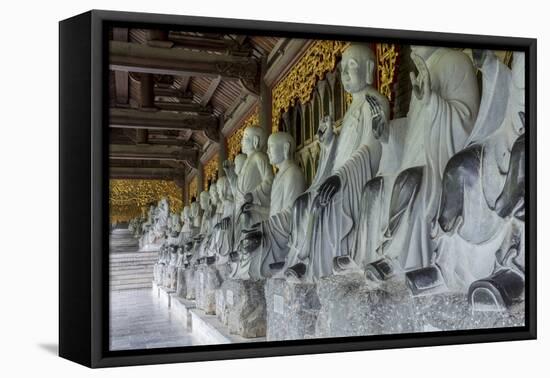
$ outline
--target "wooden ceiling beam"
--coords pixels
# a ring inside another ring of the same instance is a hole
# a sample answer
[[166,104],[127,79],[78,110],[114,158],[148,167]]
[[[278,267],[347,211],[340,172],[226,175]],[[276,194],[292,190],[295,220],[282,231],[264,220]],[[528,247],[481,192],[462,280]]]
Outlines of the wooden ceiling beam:
[[221,76],[217,76],[219,77],[215,78],[211,81],[209,86],[207,90],[201,98],[200,105],[204,107],[209,103],[212,97],[219,85],[221,81]]
[[109,41],[109,49],[110,69],[114,70],[156,74],[164,74],[184,76],[207,76],[216,77],[220,76],[225,79],[233,80],[258,81],[259,64],[255,59],[248,57],[212,54],[201,51],[193,51],[175,48],[160,48],[134,43],[115,41]]

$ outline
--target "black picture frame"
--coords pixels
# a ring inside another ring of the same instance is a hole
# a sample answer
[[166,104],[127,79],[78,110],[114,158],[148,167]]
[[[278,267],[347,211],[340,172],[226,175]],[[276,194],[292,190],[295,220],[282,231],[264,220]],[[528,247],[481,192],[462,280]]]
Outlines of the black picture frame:
[[[59,213],[59,356],[90,367],[102,367],[258,357],[365,350],[535,339],[537,334],[536,295],[536,91],[537,39],[397,30],[197,17],[93,10],[59,22],[59,118],[60,138],[59,142],[60,172]],[[175,27],[196,30],[220,31],[245,34],[290,36],[300,38],[376,41],[456,47],[465,45],[500,50],[517,50],[526,52],[526,116],[527,164],[526,195],[527,219],[525,309],[525,327],[320,339],[166,348],[146,350],[108,351],[108,284],[108,161],[107,105],[107,40],[105,33],[108,27],[119,25],[153,28]]]

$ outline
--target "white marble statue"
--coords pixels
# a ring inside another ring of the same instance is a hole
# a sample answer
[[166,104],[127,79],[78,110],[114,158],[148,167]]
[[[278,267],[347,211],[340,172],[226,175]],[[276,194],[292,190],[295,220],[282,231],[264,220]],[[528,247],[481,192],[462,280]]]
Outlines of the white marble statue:
[[229,254],[232,250],[234,244],[233,235],[233,227],[235,208],[233,197],[228,177],[223,176],[218,179],[217,184],[218,195],[219,199],[218,212],[220,216],[220,220],[214,229],[213,234],[211,247],[213,252],[217,257],[217,264],[219,265],[228,263]]
[[290,249],[284,269],[287,278],[293,277],[308,281],[313,281],[333,273],[333,264],[336,258],[341,256],[348,257],[353,254],[355,248],[361,196],[365,183],[375,175],[378,170],[381,153],[381,144],[377,137],[378,129],[384,128],[388,120],[389,108],[387,98],[380,94],[373,85],[376,75],[376,58],[374,53],[367,45],[353,44],[343,52],[341,80],[345,90],[352,95],[352,102],[344,117],[339,135],[334,135],[333,129],[334,125],[329,116],[323,119],[319,128],[319,136],[321,144],[321,157],[316,176],[309,190],[298,197],[293,208],[292,221],[292,228],[289,245]]
[[[401,162],[389,202],[389,214],[383,241],[377,251],[378,255],[395,260],[399,268],[409,271],[425,268],[431,265],[435,246],[432,238],[434,233],[439,201],[441,194],[443,172],[450,158],[463,148],[473,128],[478,112],[480,100],[475,68],[469,57],[460,51],[448,48],[417,46],[412,46],[411,57],[417,68],[418,74],[411,73],[413,92],[405,126],[399,130],[404,132],[401,155],[398,146],[394,150]],[[372,246],[365,253],[374,254]]]
[[474,281],[483,279],[504,268],[511,269],[523,277],[525,260],[524,230],[525,160],[524,134],[525,90],[525,70],[524,53],[517,52],[513,54],[512,71],[507,67],[489,50],[482,53],[483,92],[479,115],[467,147],[450,160],[443,177],[443,193],[440,205],[438,222],[443,233],[439,239],[435,263],[440,269],[449,289],[466,292]]
[[[266,146],[266,133],[261,127],[249,126],[244,131],[242,141],[242,150],[246,157],[239,174],[237,174],[236,192],[235,199],[239,212],[242,212],[242,206],[246,203],[250,203],[264,207],[269,207],[270,202],[271,188],[273,180],[273,171],[267,155],[264,151]],[[239,219],[241,229],[245,229],[260,221],[266,219],[260,215],[251,213],[252,214],[243,214],[242,219]]]
[[273,264],[280,264],[284,262],[289,250],[288,243],[291,230],[291,209],[297,197],[306,190],[306,184],[304,174],[294,159],[294,155],[296,147],[294,139],[288,132],[278,132],[271,135],[268,140],[268,154],[271,164],[278,168],[273,182],[270,205],[268,209],[254,204],[245,205],[245,211],[260,212],[262,216],[269,215],[268,219],[260,224],[259,233],[254,237],[261,238],[260,250],[249,253],[260,253],[258,263],[248,274],[255,278],[268,277],[272,275]]

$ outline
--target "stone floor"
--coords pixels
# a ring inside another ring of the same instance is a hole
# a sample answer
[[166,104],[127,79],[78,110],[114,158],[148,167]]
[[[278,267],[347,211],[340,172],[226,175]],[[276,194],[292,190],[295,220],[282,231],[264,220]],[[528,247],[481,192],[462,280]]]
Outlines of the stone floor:
[[166,307],[161,305],[159,300],[153,297],[150,289],[111,291],[110,320],[110,350],[148,349],[153,348],[188,346],[197,344],[193,337],[185,328],[181,321],[171,314]]

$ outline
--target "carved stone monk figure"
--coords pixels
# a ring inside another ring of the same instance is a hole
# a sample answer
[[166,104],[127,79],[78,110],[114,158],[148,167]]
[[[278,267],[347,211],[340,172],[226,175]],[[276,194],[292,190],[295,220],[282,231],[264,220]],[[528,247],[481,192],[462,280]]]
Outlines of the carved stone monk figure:
[[[513,291],[522,296],[525,258],[524,233],[525,157],[524,135],[525,87],[525,72],[524,53],[514,53],[511,70],[498,60],[492,52],[486,51],[484,55],[482,68],[484,88],[479,116],[467,147],[452,158],[445,169],[443,180],[443,190],[438,219],[438,223],[445,234],[440,238],[435,262],[441,270],[448,287],[453,290],[466,291],[475,280],[485,281],[480,290],[487,290],[490,286],[494,292],[488,297],[498,297],[500,306],[509,304],[515,299]],[[507,287],[502,293],[500,287]]]
[[[237,194],[236,198],[238,210],[242,211],[242,206],[246,203],[250,203],[264,207],[269,207],[272,183],[273,181],[273,171],[267,155],[264,151],[266,146],[266,132],[260,127],[249,126],[244,130],[242,141],[242,151],[246,155],[246,159],[243,164],[240,174],[237,175]],[[240,222],[242,228],[246,228],[266,218],[258,214],[248,214],[251,216],[244,216],[244,220]]]
[[[441,190],[441,181],[446,164],[452,156],[463,148],[471,132],[478,113],[479,105],[479,91],[474,67],[470,58],[460,51],[445,48],[413,46],[411,56],[418,70],[418,75],[411,73],[413,93],[407,118],[400,173],[396,179],[391,196],[388,223],[379,254],[397,260],[399,266],[406,271],[410,271],[427,267],[431,264],[435,247],[432,241]],[[425,274],[434,276],[438,273],[419,271],[418,279],[422,280]],[[414,275],[408,274],[409,279],[415,281]]]
[[272,276],[271,268],[278,264],[282,266],[289,251],[288,244],[291,225],[291,209],[297,197],[305,191],[306,185],[304,174],[294,159],[294,154],[296,148],[294,138],[287,132],[278,132],[271,135],[268,140],[268,155],[271,163],[278,168],[273,183],[271,194],[271,206],[267,208],[252,204],[247,204],[244,211],[259,212],[262,216],[269,215],[268,219],[260,223],[259,229],[256,235],[250,235],[249,239],[251,244],[256,245],[258,242],[251,239],[261,238],[261,244],[259,250],[255,251],[251,248],[246,248],[251,253],[260,253],[258,264],[250,274],[256,278]]
[[232,251],[233,243],[233,224],[235,207],[231,190],[228,178],[224,176],[218,179],[217,183],[217,187],[219,199],[218,212],[220,220],[214,227],[211,246],[212,251],[217,257],[217,265],[228,263],[228,254]]
[[316,176],[310,189],[296,200],[293,210],[289,253],[286,261],[285,276],[311,281],[333,273],[333,259],[342,256],[350,256],[354,251],[359,211],[359,205],[364,185],[378,170],[382,146],[377,138],[377,130],[387,122],[389,112],[387,99],[372,86],[376,75],[376,58],[372,50],[366,45],[353,44],[343,52],[341,80],[345,90],[353,96],[352,102],[344,117],[339,136],[333,135],[333,124],[330,118],[324,119],[319,129],[322,155]]
[[[239,244],[243,230],[249,229],[253,225],[267,218],[268,213],[252,212],[248,211],[251,205],[255,205],[263,208],[269,208],[270,204],[271,189],[273,180],[273,171],[266,153],[264,152],[267,138],[263,129],[259,127],[250,126],[243,132],[242,145],[242,151],[247,156],[241,171],[237,176],[236,195],[237,213],[235,223],[235,235],[236,249],[240,249]],[[238,261],[231,274],[232,278],[248,279],[251,260],[251,255],[242,251],[238,257]]]

